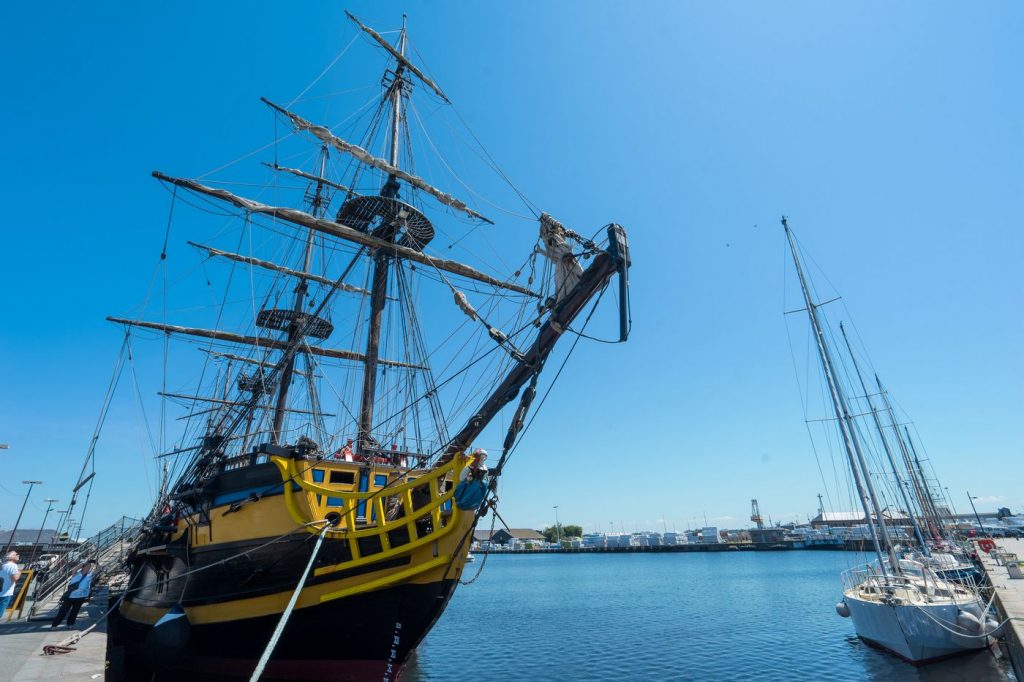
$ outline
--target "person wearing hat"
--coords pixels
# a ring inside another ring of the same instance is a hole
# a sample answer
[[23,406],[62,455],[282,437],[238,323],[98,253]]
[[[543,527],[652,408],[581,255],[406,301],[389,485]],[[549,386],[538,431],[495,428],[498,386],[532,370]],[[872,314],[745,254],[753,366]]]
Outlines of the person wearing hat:
[[62,599],[56,616],[51,625],[51,629],[56,629],[67,616],[67,627],[73,627],[82,605],[89,597],[91,590],[95,560],[89,560],[82,565],[69,582],[67,591]]

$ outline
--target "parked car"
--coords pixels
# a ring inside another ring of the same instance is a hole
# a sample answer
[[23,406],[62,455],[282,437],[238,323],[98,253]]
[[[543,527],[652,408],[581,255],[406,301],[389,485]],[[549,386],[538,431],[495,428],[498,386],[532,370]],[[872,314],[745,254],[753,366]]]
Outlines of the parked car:
[[42,554],[32,563],[31,568],[35,570],[44,570],[50,567],[54,563],[56,562],[59,557],[55,554]]

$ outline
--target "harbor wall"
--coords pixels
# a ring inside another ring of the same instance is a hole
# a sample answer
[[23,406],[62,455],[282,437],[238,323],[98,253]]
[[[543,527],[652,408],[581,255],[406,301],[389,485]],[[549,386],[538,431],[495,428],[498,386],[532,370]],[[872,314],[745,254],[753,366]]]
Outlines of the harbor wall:
[[799,541],[787,541],[767,543],[748,542],[744,543],[695,543],[672,545],[595,546],[550,548],[507,548],[499,546],[484,550],[473,550],[493,554],[545,554],[558,553],[563,554],[656,553],[774,551],[820,551],[824,550],[864,552],[870,550],[870,544],[860,540],[853,540],[840,543],[822,543],[810,544]]

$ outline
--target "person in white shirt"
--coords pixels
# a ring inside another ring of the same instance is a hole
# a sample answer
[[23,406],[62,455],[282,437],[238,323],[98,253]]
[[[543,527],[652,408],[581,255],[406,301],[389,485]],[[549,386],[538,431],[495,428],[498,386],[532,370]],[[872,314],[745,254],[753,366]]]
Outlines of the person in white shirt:
[[93,575],[94,560],[90,560],[84,564],[69,581],[68,590],[62,599],[56,616],[51,625],[51,629],[57,628],[66,615],[68,627],[73,627],[82,604],[87,600],[90,594]]
[[13,599],[15,586],[21,575],[17,562],[21,559],[16,551],[11,551],[5,556],[5,561],[0,569],[0,579],[2,579],[2,585],[0,585],[0,618],[1,618]]

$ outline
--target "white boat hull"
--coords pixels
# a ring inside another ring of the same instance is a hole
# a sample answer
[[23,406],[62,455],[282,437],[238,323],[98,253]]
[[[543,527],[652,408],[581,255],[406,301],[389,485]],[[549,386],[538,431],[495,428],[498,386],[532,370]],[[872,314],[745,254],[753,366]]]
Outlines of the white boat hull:
[[985,648],[991,643],[991,637],[981,637],[958,624],[958,615],[962,611],[982,613],[983,606],[979,603],[957,605],[948,603],[942,604],[917,604],[889,605],[874,601],[867,601],[847,593],[844,599],[856,632],[862,639],[885,649],[910,662],[918,664]]

